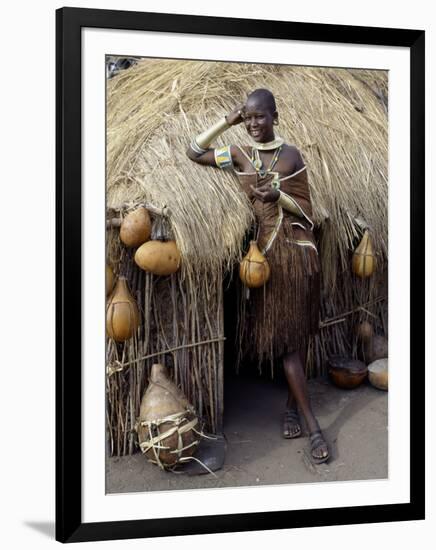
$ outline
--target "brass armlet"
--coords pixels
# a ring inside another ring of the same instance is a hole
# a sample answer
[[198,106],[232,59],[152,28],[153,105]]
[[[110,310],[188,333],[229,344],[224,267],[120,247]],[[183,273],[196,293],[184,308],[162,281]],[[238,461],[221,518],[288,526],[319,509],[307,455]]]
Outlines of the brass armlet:
[[279,190],[280,196],[277,202],[281,207],[290,212],[300,217],[304,217],[304,215],[300,208],[299,208],[294,200],[288,195],[283,192],[284,191]]
[[194,141],[197,146],[201,149],[206,150],[213,141],[226,130],[231,126],[227,122],[225,117],[222,117],[219,121],[209,128],[202,133],[195,137]]

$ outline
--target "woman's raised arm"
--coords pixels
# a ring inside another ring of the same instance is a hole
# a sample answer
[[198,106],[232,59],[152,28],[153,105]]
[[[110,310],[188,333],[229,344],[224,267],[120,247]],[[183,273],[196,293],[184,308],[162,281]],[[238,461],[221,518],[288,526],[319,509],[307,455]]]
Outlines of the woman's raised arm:
[[217,166],[215,154],[215,149],[209,147],[213,141],[231,126],[239,124],[243,119],[243,111],[244,105],[239,105],[227,115],[223,117],[215,124],[194,138],[191,142],[186,152],[188,158],[199,164],[211,166]]

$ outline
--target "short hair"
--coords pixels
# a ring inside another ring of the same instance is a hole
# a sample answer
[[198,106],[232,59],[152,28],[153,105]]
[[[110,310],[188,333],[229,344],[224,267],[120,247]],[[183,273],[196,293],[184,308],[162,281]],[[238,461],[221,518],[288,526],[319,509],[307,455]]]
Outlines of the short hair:
[[277,110],[274,96],[270,90],[263,88],[259,88],[250,93],[247,97],[247,100],[251,99],[255,99],[262,102],[273,114]]

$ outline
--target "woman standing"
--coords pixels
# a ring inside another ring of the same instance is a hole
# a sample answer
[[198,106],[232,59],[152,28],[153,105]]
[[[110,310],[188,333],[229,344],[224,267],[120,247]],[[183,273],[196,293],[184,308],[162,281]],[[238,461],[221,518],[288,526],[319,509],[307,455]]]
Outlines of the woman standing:
[[[318,254],[313,235],[312,210],[306,168],[297,147],[287,144],[274,134],[274,126],[278,124],[278,114],[273,94],[268,89],[257,89],[248,96],[245,105],[240,105],[210,128],[194,138],[187,151],[188,157],[198,164],[234,170],[243,189],[251,200],[258,225],[257,243],[262,253],[267,257],[271,270],[271,277],[264,288],[251,293],[246,318],[244,323],[245,339],[249,338],[252,359],[277,359],[282,358],[289,391],[286,411],[284,415],[283,436],[292,439],[302,435],[298,407],[304,415],[310,434],[311,453],[315,463],[325,462],[329,457],[328,447],[311,408],[304,371],[309,336],[317,331],[319,324],[319,291],[320,272]],[[210,148],[212,141],[230,127],[243,122],[253,144],[249,146],[228,145],[218,148]]]

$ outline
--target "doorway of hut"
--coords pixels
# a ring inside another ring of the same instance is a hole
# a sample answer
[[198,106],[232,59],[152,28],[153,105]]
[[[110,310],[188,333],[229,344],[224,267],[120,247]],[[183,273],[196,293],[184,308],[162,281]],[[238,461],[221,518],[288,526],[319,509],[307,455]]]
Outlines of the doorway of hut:
[[264,445],[272,436],[275,441],[280,435],[280,419],[284,412],[287,398],[287,386],[281,363],[275,364],[273,369],[269,362],[259,366],[256,361],[242,360],[238,366],[238,343],[237,339],[238,323],[238,312],[240,299],[238,289],[238,269],[224,280],[224,334],[226,339],[224,346],[224,389],[223,422],[222,430],[227,443],[239,443],[248,451]]

